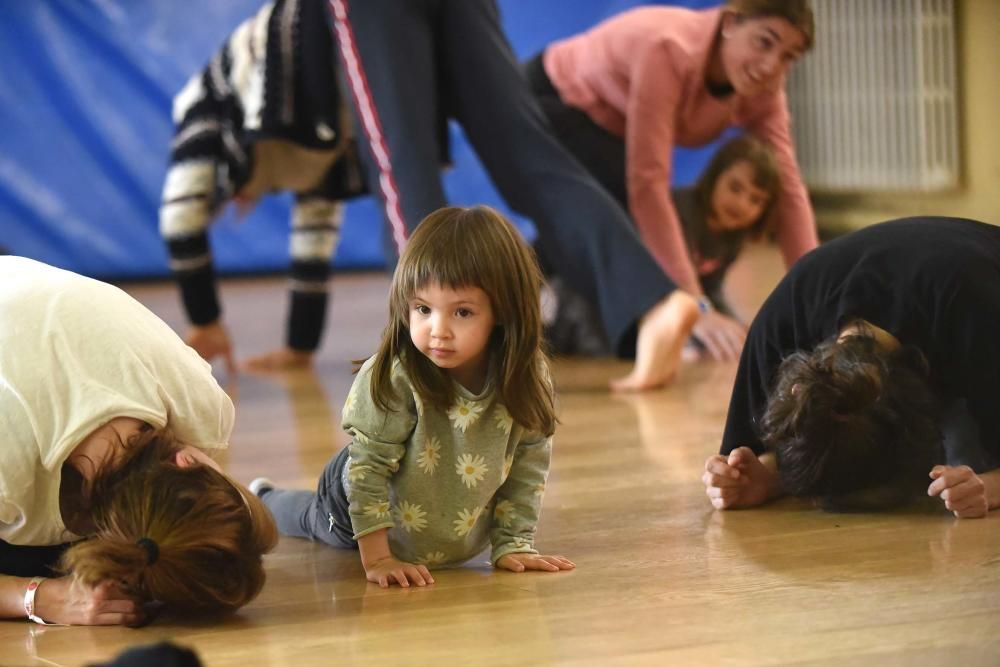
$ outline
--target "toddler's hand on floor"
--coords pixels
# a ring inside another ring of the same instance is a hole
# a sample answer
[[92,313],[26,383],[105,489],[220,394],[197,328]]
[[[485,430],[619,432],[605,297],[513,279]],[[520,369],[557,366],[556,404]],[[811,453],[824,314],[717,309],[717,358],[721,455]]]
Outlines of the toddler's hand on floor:
[[503,556],[496,562],[496,567],[514,572],[523,572],[529,570],[549,571],[553,572],[574,569],[576,564],[564,557],[556,555],[551,556],[538,554],[522,553],[511,553]]
[[402,561],[392,557],[388,557],[377,561],[366,568],[366,576],[367,580],[378,585],[383,588],[388,588],[393,582],[406,589],[412,583],[421,587],[429,584],[433,584],[434,580],[426,566]]
[[989,507],[986,492],[986,486],[982,479],[968,466],[951,466],[937,465],[929,473],[930,478],[934,480],[927,489],[928,496],[939,496],[945,503],[946,508],[959,518],[982,518],[988,513]]

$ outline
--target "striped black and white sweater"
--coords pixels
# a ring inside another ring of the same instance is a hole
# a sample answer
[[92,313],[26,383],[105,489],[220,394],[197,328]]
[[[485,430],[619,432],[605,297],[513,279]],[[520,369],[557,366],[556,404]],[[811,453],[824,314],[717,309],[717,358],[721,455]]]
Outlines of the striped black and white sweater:
[[196,325],[218,321],[221,313],[207,228],[224,206],[235,198],[248,203],[271,191],[288,190],[295,193],[290,235],[291,297],[287,343],[293,350],[312,351],[319,346],[327,307],[330,262],[338,241],[342,207],[340,201],[366,192],[350,128],[350,120],[339,84],[336,52],[324,0],[275,0],[238,26],[202,71],[194,75],[174,99],[173,116],[176,128],[160,211],[160,228],[169,252],[171,269],[178,280],[188,318]]

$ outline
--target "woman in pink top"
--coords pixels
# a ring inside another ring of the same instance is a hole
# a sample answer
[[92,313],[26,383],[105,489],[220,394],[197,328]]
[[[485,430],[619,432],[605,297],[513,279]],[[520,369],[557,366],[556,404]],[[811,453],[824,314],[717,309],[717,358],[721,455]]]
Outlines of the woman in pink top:
[[[716,139],[729,127],[740,127],[772,147],[781,171],[781,190],[773,215],[777,236],[787,267],[818,244],[813,213],[794,153],[784,86],[787,69],[812,46],[815,21],[807,0],[729,0],[724,7],[701,11],[665,6],[639,7],[613,17],[584,33],[554,43],[528,64],[528,79],[558,138],[632,214],[641,237],[662,268],[680,288],[698,297],[705,297],[669,193],[673,146],[699,147]],[[744,324],[712,309],[708,300],[700,298],[703,314],[693,332],[718,359],[738,358],[746,332]]]

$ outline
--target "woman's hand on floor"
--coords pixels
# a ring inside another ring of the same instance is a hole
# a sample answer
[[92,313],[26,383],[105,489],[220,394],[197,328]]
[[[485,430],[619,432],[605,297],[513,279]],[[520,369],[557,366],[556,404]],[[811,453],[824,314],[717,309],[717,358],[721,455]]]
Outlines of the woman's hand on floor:
[[933,481],[928,488],[927,495],[940,497],[944,501],[946,508],[959,518],[984,518],[989,510],[985,482],[968,466],[951,466],[937,465],[930,471],[929,476]]
[[738,360],[741,354],[747,331],[746,327],[737,320],[714,310],[710,310],[701,315],[693,330],[693,334],[705,347],[712,358],[718,361],[731,361]]
[[709,458],[706,462],[702,480],[706,488],[706,494],[716,509],[733,509],[757,506],[778,495],[778,481],[776,469],[772,469],[773,455],[765,454],[759,458],[749,447],[740,447],[731,451],[728,456],[716,455]]
[[116,625],[137,626],[145,620],[145,614],[140,602],[114,582],[106,581],[92,587],[84,585],[71,576],[43,580],[35,593],[35,615],[49,623],[69,625]]

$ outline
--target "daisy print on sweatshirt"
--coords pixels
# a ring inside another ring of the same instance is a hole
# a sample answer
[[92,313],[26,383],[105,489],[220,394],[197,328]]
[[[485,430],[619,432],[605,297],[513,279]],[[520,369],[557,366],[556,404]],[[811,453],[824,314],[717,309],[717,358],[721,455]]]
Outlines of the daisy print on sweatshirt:
[[419,532],[427,526],[426,513],[419,504],[412,504],[407,501],[401,501],[395,509],[396,520],[398,525],[407,532]]
[[387,501],[379,501],[377,502],[372,502],[365,506],[364,511],[365,515],[373,517],[377,519],[385,519],[390,517],[390,503]]
[[417,463],[423,472],[429,475],[434,474],[440,459],[441,444],[435,436],[430,436],[425,439],[423,447],[417,458]]
[[469,534],[476,524],[482,511],[482,507],[477,507],[472,510],[463,509],[458,512],[458,519],[453,521],[455,533],[458,537],[463,537]]
[[497,404],[494,416],[495,423],[497,428],[504,433],[509,435],[512,429],[513,423],[512,417],[504,405]]
[[454,428],[464,432],[473,424],[477,421],[483,411],[483,407],[477,403],[457,396],[455,404],[448,410],[448,416]]
[[445,562],[447,557],[443,551],[434,551],[433,552],[429,552],[415,559],[417,563],[430,566],[439,565]]
[[460,476],[463,483],[467,488],[474,488],[484,477],[488,469],[483,455],[462,454],[456,463],[456,473]]
[[348,478],[349,482],[354,483],[365,479],[366,473],[372,469],[369,466],[352,462],[348,470]]
[[504,527],[509,527],[515,516],[515,507],[513,503],[505,499],[499,501],[494,509],[493,514],[495,520]]

